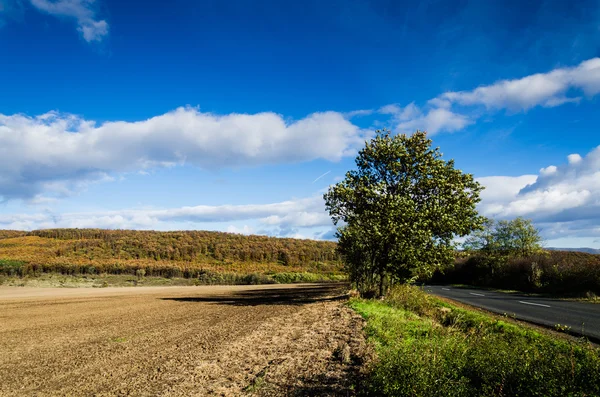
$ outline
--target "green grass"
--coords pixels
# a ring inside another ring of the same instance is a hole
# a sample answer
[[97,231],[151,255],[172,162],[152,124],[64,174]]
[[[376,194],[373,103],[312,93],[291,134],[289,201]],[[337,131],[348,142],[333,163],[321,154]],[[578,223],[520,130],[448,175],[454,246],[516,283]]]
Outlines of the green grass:
[[[0,273],[0,285],[11,286],[50,287],[97,287],[154,286],[234,285],[282,284],[295,283],[338,282],[347,280],[346,276],[335,274],[317,274],[308,272],[263,274],[257,273],[246,274],[228,273],[221,273],[206,271],[201,273],[197,278],[142,276],[136,276],[123,274],[73,275],[65,275],[58,273],[42,273],[38,275],[30,275],[22,276],[16,271],[7,276]],[[4,262],[0,261],[0,266],[8,266]]]
[[367,319],[366,333],[375,346],[379,358],[370,367],[370,376],[363,391],[364,395],[391,396],[600,396],[600,352],[586,342],[575,342],[558,338],[478,312],[455,307],[426,294],[417,287],[404,286],[395,289],[384,301],[354,299],[348,304]]

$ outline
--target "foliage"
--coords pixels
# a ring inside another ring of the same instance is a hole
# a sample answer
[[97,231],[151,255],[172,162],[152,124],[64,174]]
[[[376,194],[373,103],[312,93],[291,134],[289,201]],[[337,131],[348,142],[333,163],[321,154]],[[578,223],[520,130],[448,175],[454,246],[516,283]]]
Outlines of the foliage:
[[28,275],[20,276],[16,273],[12,275],[0,275],[0,285],[43,287],[77,287],[140,286],[170,286],[215,285],[245,285],[302,283],[341,282],[346,281],[345,276],[340,274],[318,274],[306,272],[265,274],[261,273],[243,273],[215,272],[204,270],[194,278],[164,277],[155,276],[149,277],[137,277],[130,274],[83,274],[69,275],[53,273],[41,273],[34,276]]
[[490,255],[519,256],[528,256],[541,251],[541,238],[538,231],[530,220],[519,217],[513,220],[505,220],[495,221],[491,219],[486,219],[482,229],[476,231],[466,239],[463,248],[468,251],[478,251]]
[[[226,233],[198,231],[165,232],[91,229],[53,229],[29,232],[24,236],[0,239],[0,270],[0,274],[15,275],[32,275],[51,272],[66,274],[124,274],[169,277],[197,278],[207,271],[214,273],[268,274],[281,273],[312,273],[322,275],[327,279],[329,274],[339,275],[341,271],[341,261],[334,242],[275,238],[263,236],[248,236]],[[6,265],[3,262],[16,264]]]
[[479,227],[483,219],[477,215],[476,207],[482,187],[474,181],[473,176],[454,168],[454,160],[444,161],[438,147],[432,150],[431,143],[424,132],[417,132],[412,135],[391,135],[389,131],[378,131],[376,137],[368,141],[355,160],[357,169],[347,172],[344,180],[331,187],[324,197],[327,208],[335,224],[342,224],[338,229],[339,249],[351,278],[362,288],[377,279],[379,286],[379,295],[383,293],[385,278],[392,283],[408,281],[421,274],[431,274],[434,269],[453,260],[453,238],[466,235]]
[[16,260],[6,259],[0,259],[0,274],[11,276],[21,276],[23,273],[23,268],[24,262]]
[[581,396],[600,395],[600,355],[598,349],[585,342],[575,342],[559,339],[477,312],[461,309],[443,302],[412,286],[398,286],[382,301],[354,299],[349,304],[367,319],[367,333],[376,346],[378,357],[370,369],[370,377],[362,394],[377,396],[430,396],[435,389],[435,395],[452,396]]
[[463,258],[457,258],[455,263],[435,273],[431,279],[422,281],[443,284],[461,284],[543,293],[580,296],[600,294],[600,255],[579,252],[559,251],[543,251],[529,256],[497,257],[476,253]]

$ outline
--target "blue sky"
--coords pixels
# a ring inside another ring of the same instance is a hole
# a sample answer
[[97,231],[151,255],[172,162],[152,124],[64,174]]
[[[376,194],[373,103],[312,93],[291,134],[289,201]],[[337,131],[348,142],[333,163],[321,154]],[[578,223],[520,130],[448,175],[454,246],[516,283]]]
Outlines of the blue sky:
[[352,167],[356,151],[376,128],[389,128],[398,133],[426,130],[448,159],[454,158],[458,167],[476,176],[486,187],[480,212],[499,219],[523,216],[533,219],[551,246],[600,246],[600,1],[423,1],[336,1],[318,2],[220,1],[0,0],[0,228],[93,227],[153,229],[202,229],[314,238],[331,237],[332,226],[324,211],[322,192]]

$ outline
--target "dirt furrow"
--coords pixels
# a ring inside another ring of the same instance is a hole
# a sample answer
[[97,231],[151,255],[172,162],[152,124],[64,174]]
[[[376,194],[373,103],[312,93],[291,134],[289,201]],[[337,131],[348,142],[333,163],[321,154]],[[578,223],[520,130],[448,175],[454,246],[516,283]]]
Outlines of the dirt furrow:
[[268,395],[313,394],[320,387],[321,394],[347,395],[357,378],[361,361],[369,354],[361,334],[362,321],[338,300],[344,287],[328,285],[212,288],[208,287],[163,289],[136,294],[135,289],[118,291],[118,295],[94,294],[94,290],[81,291],[81,296],[69,290],[69,296],[51,295],[3,299],[0,290],[0,311],[3,317],[0,327],[0,396],[45,395],[126,395],[145,396],[234,395],[247,394]]

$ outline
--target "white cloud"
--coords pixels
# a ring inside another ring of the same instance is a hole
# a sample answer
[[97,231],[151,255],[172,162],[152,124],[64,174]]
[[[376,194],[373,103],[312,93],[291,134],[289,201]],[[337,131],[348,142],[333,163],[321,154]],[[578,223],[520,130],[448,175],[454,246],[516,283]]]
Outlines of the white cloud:
[[100,124],[74,116],[52,112],[35,117],[20,115],[0,115],[0,196],[4,198],[30,198],[51,187],[103,178],[109,173],[137,171],[186,163],[207,169],[309,161],[316,159],[335,161],[354,154],[369,133],[360,129],[338,112],[315,113],[296,121],[287,121],[280,115],[273,113],[215,115],[187,107],[145,120],[134,122],[117,121]]
[[254,232],[253,228],[247,225],[244,225],[244,226],[240,228],[233,225],[229,225],[226,232],[231,233],[242,234],[247,235],[254,234]]
[[358,117],[367,116],[372,114],[375,112],[371,109],[363,109],[359,110],[356,110],[344,113],[345,117],[348,118]]
[[398,123],[395,128],[397,131],[404,132],[413,132],[418,129],[427,131],[430,134],[435,134],[439,132],[454,132],[460,130],[473,123],[468,117],[451,111],[444,108],[437,108],[429,110],[426,114],[421,114],[420,116]]
[[507,201],[517,196],[522,188],[535,182],[538,177],[535,175],[525,175],[514,177],[506,176],[496,176],[475,178],[477,181],[487,188],[481,193],[481,197],[484,203],[489,201],[494,202],[499,202]]
[[402,109],[402,107],[397,104],[388,104],[378,109],[378,113],[383,114],[397,115],[397,114],[401,113]]
[[550,166],[541,169],[539,175],[526,175],[518,177],[489,177],[477,179],[488,188],[483,193],[480,209],[484,215],[499,218],[510,218],[521,216],[533,219],[545,232],[548,237],[555,238],[570,236],[585,237],[600,235],[598,224],[600,220],[600,146],[583,157],[577,154],[568,155],[568,162],[558,166]]
[[105,20],[100,20],[96,17],[95,4],[95,0],[59,0],[55,1],[45,0],[30,0],[31,4],[39,10],[54,16],[59,17],[72,18],[76,20],[77,24],[77,29],[82,35],[87,42],[100,41],[109,33],[109,26]]
[[[288,231],[293,230],[295,234],[298,228],[311,228],[321,226],[331,226],[332,222],[325,212],[324,202],[321,196],[312,197],[267,204],[231,205],[208,206],[204,205],[163,209],[133,209],[114,211],[80,212],[57,214],[48,211],[41,213],[0,215],[0,229],[22,229],[27,230],[43,228],[69,228],[150,229],[161,229],[169,225],[182,225],[213,223],[255,221],[264,226]],[[230,224],[225,230],[233,232],[250,233],[254,230],[250,226],[240,229]]]
[[573,89],[582,91],[586,96],[593,96],[600,93],[600,58],[594,58],[583,62],[575,67],[558,68],[546,73],[540,73],[513,80],[501,80],[491,85],[479,87],[471,91],[447,92],[432,100],[428,103],[437,106],[448,106],[453,103],[466,106],[482,105],[489,109],[507,109],[515,111],[526,110],[536,106],[553,107],[567,103],[578,102],[581,98],[577,96],[569,96],[569,90]]
[[411,133],[417,130],[423,130],[432,135],[441,132],[453,132],[462,129],[473,122],[468,117],[453,112],[445,108],[431,108],[425,113],[413,102],[406,106],[402,107],[397,104],[391,104],[381,107],[378,111],[379,114],[391,115],[392,127],[394,131],[404,133]]
[[284,215],[272,215],[268,217],[260,219],[261,223],[268,225],[278,225],[284,227],[306,227],[327,226],[332,224],[331,218],[323,211],[321,212],[296,212]]
[[578,154],[572,154],[567,157],[568,159],[569,164],[577,164],[581,162],[582,161],[582,157]]
[[[580,103],[582,93],[590,97],[600,93],[600,58],[594,58],[583,62],[575,67],[556,69],[547,73],[540,73],[513,80],[502,80],[490,85],[482,86],[470,91],[446,92],[428,101],[426,107],[422,109],[413,102],[404,107],[397,104],[389,104],[378,109],[378,113],[391,116],[392,127],[395,131],[404,132],[413,132],[418,129],[433,134],[440,132],[452,132],[461,130],[467,126],[473,124],[480,115],[467,107],[485,106],[488,110],[507,109],[513,111],[524,111],[536,106],[554,107],[568,103]],[[468,109],[461,109],[460,113],[452,109],[453,105],[460,105]],[[578,95],[573,96],[573,90],[579,90]]]
[[87,42],[98,41],[102,40],[103,36],[108,35],[108,24],[103,20],[99,21],[90,21],[90,23],[84,24],[80,24],[78,29],[82,34],[84,38]]
[[556,173],[558,169],[556,166],[552,165],[549,166],[544,168],[541,168],[540,171],[540,175],[550,175]]
[[421,109],[412,102],[403,108],[397,104],[392,104],[386,105],[378,109],[378,113],[387,115],[391,115],[396,121],[405,121],[409,120],[414,119],[422,115]]

